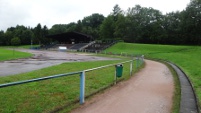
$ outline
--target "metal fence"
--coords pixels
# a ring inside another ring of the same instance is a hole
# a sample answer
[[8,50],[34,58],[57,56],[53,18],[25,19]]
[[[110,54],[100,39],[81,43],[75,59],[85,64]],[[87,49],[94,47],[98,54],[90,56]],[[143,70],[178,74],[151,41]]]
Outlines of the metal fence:
[[[81,71],[74,72],[62,74],[50,76],[39,78],[27,80],[14,82],[2,84],[0,84],[0,88],[8,87],[16,85],[24,84],[32,82],[43,81],[45,80],[57,78],[67,76],[76,75],[80,75],[80,87],[79,85],[80,89],[80,94],[79,98],[80,104],[83,104],[85,100],[86,95],[84,94],[86,93],[85,90],[86,90],[85,87],[86,83],[88,80],[88,78],[86,82],[86,78],[89,74],[91,72],[102,69],[111,68],[116,68],[114,67],[118,64],[128,64],[127,68],[124,69],[124,71],[130,73],[127,75],[131,76],[133,71],[134,66],[134,64],[135,66],[134,61],[136,61],[136,68],[139,68],[140,66],[144,61],[144,57],[143,56],[139,56],[141,57],[133,58],[133,59],[128,61],[122,62],[116,64],[112,64],[99,67],[94,68]],[[117,80],[116,71],[116,69],[113,74],[114,79],[113,77],[114,84],[116,84]],[[107,76],[102,76],[105,77]],[[95,71],[94,73],[96,73]],[[106,73],[105,71],[104,73]],[[98,90],[100,90],[99,88]],[[89,79],[90,81],[90,78]]]

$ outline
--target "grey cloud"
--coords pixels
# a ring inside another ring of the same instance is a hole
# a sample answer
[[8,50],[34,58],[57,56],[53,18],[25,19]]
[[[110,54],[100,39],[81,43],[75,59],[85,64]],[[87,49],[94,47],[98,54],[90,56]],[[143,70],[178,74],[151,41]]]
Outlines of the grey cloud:
[[8,27],[15,26],[18,24],[18,25],[23,24],[24,24],[25,20],[28,18],[29,18],[30,15],[28,11],[28,7],[24,6],[26,7],[22,7],[22,5],[18,6],[12,5],[14,4],[10,4],[6,1],[8,0],[1,0],[0,5],[0,29],[5,31]]

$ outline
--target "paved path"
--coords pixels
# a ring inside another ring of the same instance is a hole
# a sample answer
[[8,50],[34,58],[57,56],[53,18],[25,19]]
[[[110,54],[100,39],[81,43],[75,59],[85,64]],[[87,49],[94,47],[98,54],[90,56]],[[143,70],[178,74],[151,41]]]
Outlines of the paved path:
[[63,52],[55,51],[44,51],[34,50],[22,49],[18,51],[28,52],[34,54],[34,56],[30,58],[7,61],[0,62],[0,76],[5,76],[22,73],[31,71],[47,67],[64,63],[65,62],[72,62],[89,61],[106,60],[110,60],[113,58],[108,58],[102,57],[92,56],[85,54],[79,54]]
[[171,113],[173,98],[174,86],[173,79],[172,75],[167,67],[163,64],[153,61],[146,60],[146,65],[143,69],[130,79],[128,81],[122,82],[111,88],[107,90],[103,93],[99,95],[97,95],[93,98],[89,100],[83,105],[79,108],[71,112],[74,113]]

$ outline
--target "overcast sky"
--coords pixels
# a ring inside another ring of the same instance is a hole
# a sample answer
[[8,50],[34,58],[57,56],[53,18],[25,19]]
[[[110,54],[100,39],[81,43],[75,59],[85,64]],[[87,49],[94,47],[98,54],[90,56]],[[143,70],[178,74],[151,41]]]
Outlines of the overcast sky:
[[189,5],[190,1],[191,0],[0,0],[0,30],[4,30],[4,31],[9,27],[14,27],[17,25],[22,25],[26,26],[35,27],[40,22],[42,26],[47,25],[48,28],[50,28],[55,24],[67,24],[71,22],[76,22],[80,19],[81,20],[85,17],[95,13],[103,14],[105,17],[111,13],[113,8],[116,4],[118,4],[122,10],[126,11],[129,7],[134,7],[138,4],[142,6],[143,7],[151,7],[155,9],[160,10],[164,15],[168,12],[177,11],[181,11],[185,9],[188,3]]

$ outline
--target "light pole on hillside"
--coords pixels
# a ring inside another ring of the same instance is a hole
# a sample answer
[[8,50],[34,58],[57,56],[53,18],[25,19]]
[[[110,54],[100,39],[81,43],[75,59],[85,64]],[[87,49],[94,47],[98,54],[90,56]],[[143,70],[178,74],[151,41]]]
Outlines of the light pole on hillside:
[[31,50],[32,48],[32,37],[31,39]]

